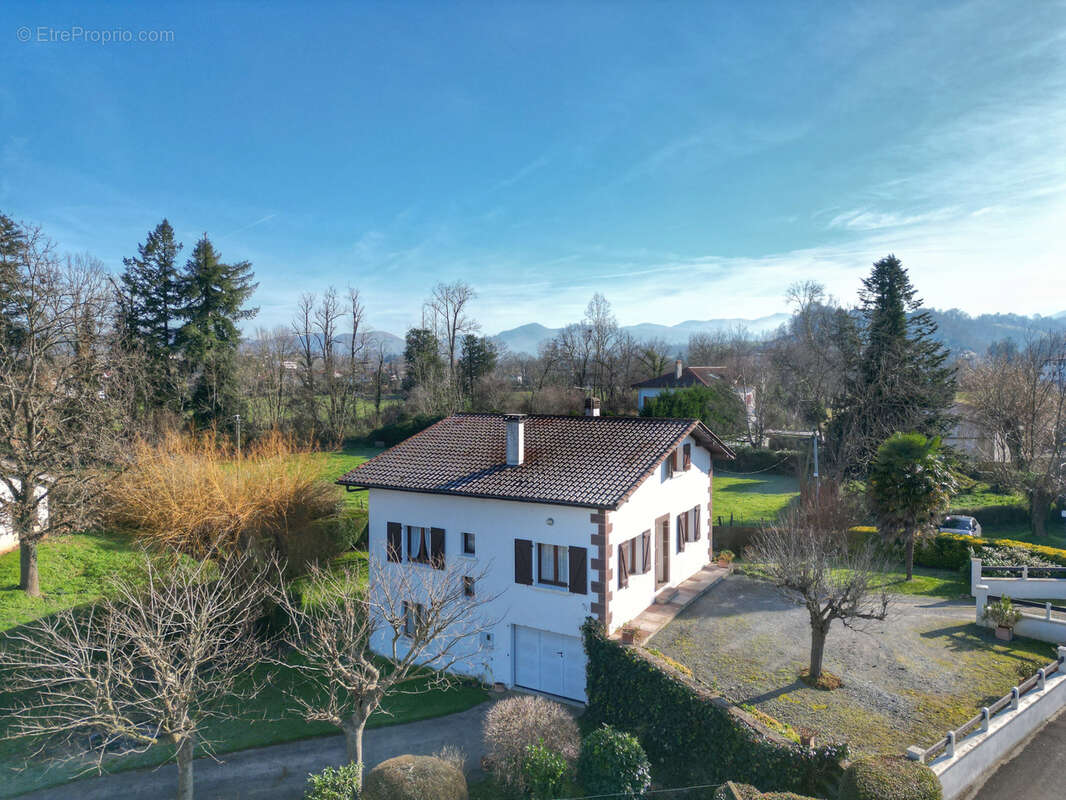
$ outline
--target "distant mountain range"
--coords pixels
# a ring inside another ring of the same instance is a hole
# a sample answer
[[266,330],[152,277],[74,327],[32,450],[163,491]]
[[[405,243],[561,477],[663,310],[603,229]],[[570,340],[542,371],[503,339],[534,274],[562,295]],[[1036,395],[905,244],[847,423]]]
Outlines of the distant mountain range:
[[[983,355],[993,342],[1011,339],[1021,345],[1031,333],[1066,330],[1066,311],[1050,316],[1026,316],[1014,314],[987,314],[973,317],[957,309],[945,310],[931,309],[931,313],[938,325],[938,338],[957,354],[969,350]],[[653,323],[643,323],[621,327],[639,341],[654,339],[664,340],[671,349],[684,350],[693,333],[715,333],[743,328],[755,336],[769,336],[791,317],[784,312],[753,319],[733,318],[685,321],[672,326]],[[491,338],[511,353],[535,355],[541,345],[556,336],[563,329],[550,327],[535,322],[502,331]],[[405,344],[403,337],[385,331],[375,330],[370,332],[371,339],[383,341],[387,356],[402,356]]]
[[[713,333],[733,330],[740,327],[757,336],[768,335],[789,319],[789,314],[777,313],[754,319],[744,319],[738,318],[685,321],[672,326],[653,323],[643,323],[620,327],[639,341],[658,339],[665,341],[670,347],[686,348],[690,335],[697,333]],[[536,354],[540,345],[554,338],[563,328],[550,328],[538,323],[529,323],[500,333],[492,337],[494,341],[505,346],[512,353]]]

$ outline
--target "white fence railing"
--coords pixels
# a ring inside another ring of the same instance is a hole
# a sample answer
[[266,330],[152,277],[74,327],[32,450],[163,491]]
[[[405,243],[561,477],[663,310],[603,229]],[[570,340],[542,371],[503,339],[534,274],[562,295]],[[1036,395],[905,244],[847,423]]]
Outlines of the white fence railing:
[[1018,685],[1005,695],[928,748],[913,746],[907,749],[907,757],[930,765],[940,780],[945,800],[962,797],[981,778],[991,772],[1014,747],[1038,729],[1066,703],[1066,647],[1059,646],[1058,658]]
[[984,612],[989,600],[1009,596],[1022,615],[1014,630],[1018,635],[1058,644],[1066,642],[1066,605],[1056,605],[1053,600],[1066,600],[1066,567],[989,567],[974,557],[971,561],[971,592],[975,599],[976,622],[980,625],[987,625]]

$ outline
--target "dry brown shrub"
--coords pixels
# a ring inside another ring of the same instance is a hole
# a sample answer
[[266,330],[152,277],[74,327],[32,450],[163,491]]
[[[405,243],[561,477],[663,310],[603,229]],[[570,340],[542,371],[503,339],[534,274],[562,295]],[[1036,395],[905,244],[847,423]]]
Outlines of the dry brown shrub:
[[291,568],[299,570],[306,561],[331,554],[307,551],[331,547],[308,547],[308,541],[328,540],[339,518],[341,503],[339,489],[322,477],[320,464],[312,451],[296,447],[281,435],[266,436],[253,444],[239,461],[229,447],[212,436],[193,437],[170,434],[157,444],[139,442],[132,450],[128,467],[111,484],[106,518],[111,525],[130,532],[150,544],[202,558],[217,549],[232,551],[249,547],[264,547],[289,560]]
[[574,717],[565,706],[538,696],[523,695],[505,699],[495,704],[487,713],[483,730],[487,766],[498,782],[521,791],[524,787],[523,763],[527,747],[540,743],[559,754],[572,766],[580,753],[580,733]]

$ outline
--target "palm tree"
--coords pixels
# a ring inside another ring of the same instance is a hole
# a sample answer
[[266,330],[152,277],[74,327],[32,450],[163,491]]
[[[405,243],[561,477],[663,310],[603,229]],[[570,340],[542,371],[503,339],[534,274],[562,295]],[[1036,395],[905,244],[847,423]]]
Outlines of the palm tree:
[[895,433],[881,444],[871,465],[868,477],[868,494],[871,507],[883,535],[902,540],[905,546],[907,581],[913,577],[914,539],[919,533],[933,525],[946,510],[952,496],[958,489],[956,475],[946,462],[939,437],[928,438],[920,433]]

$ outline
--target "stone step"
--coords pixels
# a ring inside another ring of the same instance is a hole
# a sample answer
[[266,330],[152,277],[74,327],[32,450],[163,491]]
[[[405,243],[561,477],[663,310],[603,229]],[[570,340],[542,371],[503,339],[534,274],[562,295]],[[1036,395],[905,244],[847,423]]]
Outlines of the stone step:
[[665,589],[656,596],[654,601],[656,604],[663,605],[670,603],[676,598],[680,591],[675,587],[671,587],[666,589]]

